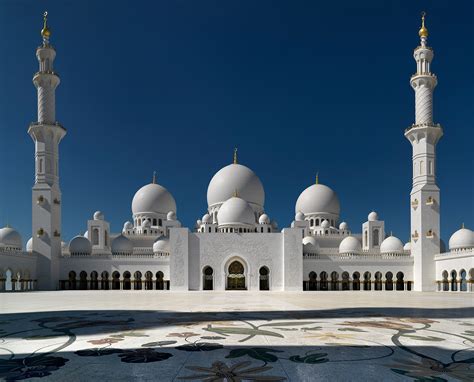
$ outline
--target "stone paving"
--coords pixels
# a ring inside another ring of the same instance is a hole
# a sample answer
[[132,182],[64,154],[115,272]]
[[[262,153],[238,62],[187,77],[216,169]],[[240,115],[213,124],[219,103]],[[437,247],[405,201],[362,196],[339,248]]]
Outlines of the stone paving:
[[0,380],[87,381],[318,381],[474,381],[474,295],[465,293],[365,292],[195,292],[181,293],[165,291],[61,291],[0,294]]

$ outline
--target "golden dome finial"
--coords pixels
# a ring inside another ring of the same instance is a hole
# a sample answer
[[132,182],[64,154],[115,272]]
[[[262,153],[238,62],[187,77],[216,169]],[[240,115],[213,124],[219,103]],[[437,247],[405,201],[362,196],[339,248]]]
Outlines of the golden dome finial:
[[154,184],[156,184],[156,171],[153,171],[153,175],[152,182]]
[[463,221],[461,228],[464,229],[465,227],[465,225]]
[[237,155],[237,153],[238,149],[236,148],[234,148],[233,160],[233,164],[238,164]]
[[46,10],[43,15],[44,24],[43,25],[43,29],[41,30],[41,34],[43,38],[47,39],[50,37],[51,33],[47,25],[47,19],[48,13]]
[[319,184],[319,172],[316,173],[315,184]]
[[428,37],[428,30],[425,26],[425,20],[426,12],[424,11],[422,12],[421,13],[422,19],[422,23],[421,27],[419,31],[419,36],[422,37]]
[[233,197],[239,197],[237,189],[235,189],[233,195]]

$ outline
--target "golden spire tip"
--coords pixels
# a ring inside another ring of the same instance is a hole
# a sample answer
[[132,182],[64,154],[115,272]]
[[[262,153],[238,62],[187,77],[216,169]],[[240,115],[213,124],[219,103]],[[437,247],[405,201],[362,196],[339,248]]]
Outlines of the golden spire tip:
[[319,172],[316,173],[315,184],[319,184]]
[[422,38],[427,38],[428,36],[428,30],[425,26],[425,20],[426,12],[424,11],[421,12],[422,23],[421,27],[419,31],[419,36]]
[[234,148],[233,160],[233,164],[238,164],[237,155],[237,153],[238,149],[236,148]]
[[49,39],[51,32],[48,27],[47,25],[47,21],[48,13],[46,10],[43,15],[43,29],[41,30],[41,34],[44,39]]

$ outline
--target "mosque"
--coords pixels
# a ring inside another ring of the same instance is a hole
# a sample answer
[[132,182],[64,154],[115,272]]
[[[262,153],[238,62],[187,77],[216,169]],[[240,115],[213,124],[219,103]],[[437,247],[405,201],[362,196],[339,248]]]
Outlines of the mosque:
[[41,44],[35,52],[40,66],[33,78],[38,100],[38,121],[29,125],[28,132],[35,144],[35,182],[32,189],[32,235],[24,250],[20,233],[8,226],[0,230],[0,291],[85,289],[96,290],[162,290],[183,291],[206,290],[289,291],[422,291],[447,291],[474,292],[474,232],[464,227],[453,233],[449,241],[449,249],[445,249],[440,237],[440,191],[436,183],[436,146],[443,133],[442,126],[433,122],[433,92],[438,80],[430,69],[434,51],[427,45],[428,33],[423,14],[419,46],[414,49],[416,72],[409,81],[415,93],[415,122],[403,132],[413,149],[413,184],[409,199],[411,219],[411,238],[406,244],[392,234],[387,235],[383,218],[373,210],[359,229],[341,220],[341,206],[336,192],[318,181],[303,190],[295,203],[294,220],[282,230],[265,210],[265,191],[260,179],[251,169],[239,163],[236,150],[232,163],[225,166],[211,178],[207,191],[207,210],[192,229],[183,227],[177,217],[177,204],[172,194],[155,180],[139,189],[132,198],[132,219],[124,223],[122,231],[114,234],[104,214],[98,211],[87,221],[87,232],[66,242],[61,235],[61,193],[59,183],[59,145],[67,131],[55,118],[55,90],[61,80],[52,66],[57,52],[50,43],[51,34],[45,12]]

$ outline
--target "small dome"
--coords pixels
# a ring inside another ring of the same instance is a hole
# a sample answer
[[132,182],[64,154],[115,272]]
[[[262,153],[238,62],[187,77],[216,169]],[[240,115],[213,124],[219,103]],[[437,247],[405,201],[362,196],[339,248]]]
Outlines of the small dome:
[[349,228],[348,224],[345,222],[341,222],[339,226],[339,229],[342,230],[348,230]]
[[202,218],[202,223],[207,224],[211,222],[211,217],[210,215],[206,213]]
[[304,221],[305,215],[300,211],[298,211],[295,215],[295,221]]
[[302,239],[303,248],[303,252],[306,253],[317,253],[319,250],[319,245],[315,238],[311,236],[307,236]]
[[267,214],[262,214],[259,218],[259,224],[270,224],[270,219]]
[[169,253],[170,251],[170,246],[169,239],[163,236],[160,236],[160,237],[156,239],[153,245],[153,251],[154,253],[163,252]]
[[172,195],[168,190],[160,185],[153,183],[141,187],[135,194],[132,201],[132,210],[133,214],[148,213],[152,213],[165,214],[169,211],[176,211],[176,203]]
[[1,228],[0,231],[0,246],[2,246],[19,250],[23,249],[22,248],[22,240],[21,236],[18,231],[12,228],[7,226],[8,227]]
[[361,244],[359,240],[353,236],[348,236],[342,240],[339,246],[339,253],[343,254],[344,253],[356,253],[356,254],[361,252]]
[[93,219],[96,220],[104,220],[104,214],[100,211],[96,211],[93,215]]
[[141,227],[143,228],[147,228],[151,227],[151,224],[150,220],[146,219],[145,218],[142,222]]
[[91,254],[92,248],[92,246],[89,240],[83,236],[76,236],[70,241],[69,246],[69,252],[72,254]]
[[199,228],[202,223],[202,220],[198,219],[196,222],[196,228]]
[[169,211],[167,214],[167,220],[170,221],[175,221],[176,219],[176,213],[173,211]]
[[66,242],[62,241],[61,242],[61,249],[62,251],[66,251],[68,247],[68,244]]
[[306,215],[313,214],[327,213],[337,215],[340,213],[340,203],[337,194],[332,189],[325,185],[321,184],[313,184],[301,193],[297,200],[295,208],[295,212],[300,211]]
[[111,246],[112,253],[114,254],[118,254],[122,253],[127,254],[132,254],[133,252],[133,245],[131,241],[126,237],[121,234],[114,239],[113,240]]
[[87,229],[83,235],[83,237],[88,238],[88,231]]
[[133,225],[130,221],[126,221],[123,226],[123,231],[129,230],[133,229]]
[[278,222],[276,220],[272,220],[271,223],[272,228],[275,230],[279,229],[278,228]]
[[374,211],[373,211],[369,213],[368,217],[368,221],[377,221],[378,219],[378,214]]
[[408,242],[403,246],[403,250],[406,251],[411,251],[411,242]]
[[321,224],[321,227],[324,228],[329,228],[330,226],[330,224],[328,220],[324,220]]
[[28,252],[32,252],[33,250],[33,238],[30,238],[27,242],[26,247],[26,251]]
[[380,252],[383,253],[398,253],[403,251],[403,243],[397,237],[393,236],[388,236],[390,237],[385,238],[381,244],[380,247]]
[[223,203],[233,196],[236,190],[241,198],[250,203],[262,208],[264,204],[265,195],[263,186],[260,180],[252,170],[245,166],[235,163],[224,167],[217,172],[210,181],[207,192],[207,201],[209,207],[219,203]]
[[254,212],[247,201],[239,197],[232,197],[222,204],[218,212],[217,218],[219,225],[255,225],[255,217]]
[[452,235],[449,240],[449,250],[458,249],[465,249],[474,247],[474,232],[469,229],[465,228],[461,228]]

